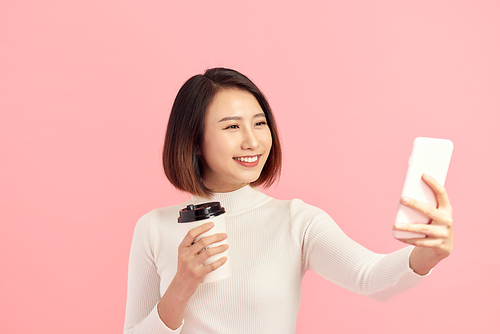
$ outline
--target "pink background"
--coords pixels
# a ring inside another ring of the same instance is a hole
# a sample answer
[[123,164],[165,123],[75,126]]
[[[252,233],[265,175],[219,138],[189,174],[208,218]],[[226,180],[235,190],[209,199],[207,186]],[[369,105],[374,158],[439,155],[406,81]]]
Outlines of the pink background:
[[500,325],[498,304],[500,264],[495,246],[500,233],[498,211],[500,120],[500,5],[498,1],[226,1],[0,1],[0,229],[0,320],[3,333],[120,333],[123,327],[129,247],[135,222],[143,214],[154,208],[180,203],[188,197],[170,187],[161,170],[161,148],[172,99],[185,80],[211,66],[232,67],[250,76],[267,95],[277,117],[283,141],[285,162],[281,183],[266,193],[281,199],[298,197],[327,211],[351,237],[374,251],[388,252],[403,246],[392,238],[390,231],[413,137],[422,136],[450,138],[456,145],[446,185],[454,208],[456,243],[453,255],[437,267],[431,276],[415,288],[383,304],[346,292],[311,272],[305,276],[297,333],[489,333]]

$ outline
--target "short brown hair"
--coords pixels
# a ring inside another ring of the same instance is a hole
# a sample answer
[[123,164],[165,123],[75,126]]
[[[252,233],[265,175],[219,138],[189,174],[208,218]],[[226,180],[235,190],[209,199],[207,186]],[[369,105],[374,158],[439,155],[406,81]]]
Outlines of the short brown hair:
[[166,176],[176,188],[199,196],[210,197],[213,192],[202,183],[203,163],[199,154],[204,133],[204,122],[206,113],[209,106],[218,92],[225,89],[238,89],[247,91],[255,97],[266,116],[267,123],[270,129],[272,137],[272,144],[269,156],[258,179],[250,184],[254,186],[261,185],[268,187],[278,180],[281,172],[282,156],[280,142],[276,123],[269,105],[264,95],[248,77],[232,69],[220,68],[207,69],[203,75],[195,75],[185,82],[179,91],[174,101],[167,128],[163,153],[163,165]]

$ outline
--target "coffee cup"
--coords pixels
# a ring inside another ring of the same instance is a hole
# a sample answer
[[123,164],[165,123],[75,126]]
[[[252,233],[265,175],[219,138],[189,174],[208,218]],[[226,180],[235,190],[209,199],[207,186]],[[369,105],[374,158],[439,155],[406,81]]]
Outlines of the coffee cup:
[[[184,236],[192,229],[212,221],[214,223],[214,227],[208,231],[197,236],[194,241],[195,242],[204,237],[219,233],[226,233],[225,218],[225,209],[221,206],[219,202],[207,202],[209,203],[197,204],[198,205],[190,204],[179,211],[178,223],[181,225]],[[227,261],[220,267],[209,273],[202,279],[202,283],[214,282],[231,276],[231,272],[229,262],[228,250],[224,251],[224,252],[216,254],[210,257],[203,262],[204,266],[210,264],[225,256],[227,257]],[[225,243],[227,243],[227,239],[222,241],[211,244],[202,250],[203,251],[209,248],[216,247]]]

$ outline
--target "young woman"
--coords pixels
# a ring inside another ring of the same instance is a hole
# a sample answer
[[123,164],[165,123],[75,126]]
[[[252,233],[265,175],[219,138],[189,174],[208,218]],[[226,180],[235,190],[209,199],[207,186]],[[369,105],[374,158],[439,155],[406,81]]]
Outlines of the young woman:
[[[260,90],[245,76],[231,69],[215,68],[191,78],[182,86],[174,102],[167,129],[163,157],[165,174],[174,186],[193,195],[189,201],[180,205],[154,210],[141,217],[136,226],[131,247],[125,327],[125,333],[263,333],[284,334],[294,333],[300,301],[301,280],[306,270],[313,270],[337,285],[375,299],[385,300],[416,285],[440,261],[450,254],[453,244],[451,206],[444,187],[424,174],[424,180],[435,192],[439,205],[437,209],[412,199],[402,199],[403,204],[423,212],[432,219],[432,224],[397,226],[393,228],[425,234],[427,238],[402,240],[410,246],[386,255],[373,253],[347,237],[333,220],[323,211],[297,199],[285,201],[273,199],[258,190],[257,185],[269,186],[278,178],[281,168],[281,150],[276,124],[269,105]],[[197,236],[211,229],[213,224],[207,223],[190,231],[185,237],[177,223],[178,212],[188,204],[208,202],[219,201],[226,210],[227,234],[217,234],[194,241]],[[225,264],[225,257],[207,266],[202,265],[206,259],[227,249],[227,244],[201,251],[208,245],[226,239],[230,242],[231,277],[215,282],[200,284],[203,276]]]

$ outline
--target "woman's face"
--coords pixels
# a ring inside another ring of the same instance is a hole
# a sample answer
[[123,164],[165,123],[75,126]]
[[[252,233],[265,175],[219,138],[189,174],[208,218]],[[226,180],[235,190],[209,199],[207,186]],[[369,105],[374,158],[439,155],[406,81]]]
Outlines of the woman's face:
[[228,89],[218,92],[208,109],[205,118],[204,138],[201,147],[201,153],[205,162],[202,176],[204,184],[214,192],[227,192],[236,190],[258,179],[268,157],[272,144],[272,139],[265,115],[258,102],[252,94],[246,91],[237,89]]

